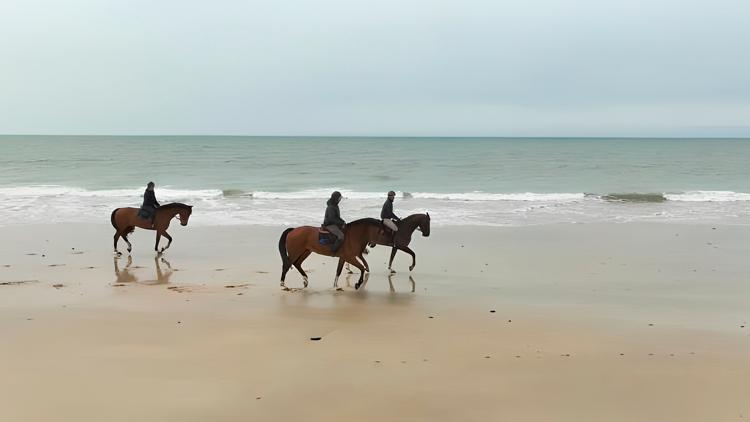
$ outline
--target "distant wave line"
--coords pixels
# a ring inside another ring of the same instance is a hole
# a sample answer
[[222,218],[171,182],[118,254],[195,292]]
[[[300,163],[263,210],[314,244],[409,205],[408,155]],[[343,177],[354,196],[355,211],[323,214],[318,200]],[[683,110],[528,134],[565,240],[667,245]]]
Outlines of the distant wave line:
[[[504,201],[535,202],[573,202],[587,200],[628,203],[695,202],[725,202],[750,201],[750,193],[727,191],[712,191],[692,190],[692,191],[660,193],[638,192],[629,192],[598,194],[594,193],[538,193],[534,192],[496,193],[477,191],[448,193],[432,192],[396,192],[402,200],[414,199],[446,201]],[[327,199],[333,190],[340,190],[344,197],[350,199],[382,199],[386,196],[385,192],[357,191],[332,187],[286,192],[234,189],[180,189],[167,186],[157,188],[158,197],[172,200],[238,200],[245,199],[268,200],[308,200]],[[0,187],[0,196],[10,199],[15,198],[73,197],[80,198],[136,198],[142,195],[144,188],[130,188],[91,190],[83,188],[58,185],[31,185],[33,186]]]

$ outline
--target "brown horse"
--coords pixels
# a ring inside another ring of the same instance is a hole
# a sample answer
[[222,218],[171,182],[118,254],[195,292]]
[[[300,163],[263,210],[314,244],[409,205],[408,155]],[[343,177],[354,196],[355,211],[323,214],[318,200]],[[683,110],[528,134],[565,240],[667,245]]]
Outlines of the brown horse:
[[[155,251],[160,254],[170,247],[172,242],[172,238],[166,231],[172,219],[176,217],[180,220],[182,226],[186,226],[192,212],[192,206],[179,203],[170,203],[157,208],[155,214],[153,228],[151,222],[138,216],[139,208],[118,208],[113,211],[111,215],[111,222],[116,231],[114,238],[114,251],[117,256],[121,255],[117,248],[118,241],[121,236],[128,245],[127,249],[130,254],[132,246],[127,237],[131,233],[138,227],[143,229],[156,231],[156,236]],[[159,243],[162,235],[169,240],[167,246],[159,250]]]
[[[394,242],[392,231],[383,231],[375,242],[376,244],[388,246],[392,247],[388,268],[392,274],[396,272],[392,268],[392,264],[397,250],[401,250],[412,256],[412,265],[408,268],[411,272],[416,264],[415,254],[408,246],[411,240],[413,232],[418,228],[424,237],[430,236],[430,217],[428,213],[424,214],[413,214],[403,219],[397,224],[399,229],[396,233]],[[361,253],[358,257],[363,263],[366,270],[369,271],[369,266]]]
[[338,280],[345,262],[351,263],[361,271],[360,277],[355,286],[356,290],[360,287],[363,281],[365,269],[357,260],[357,256],[362,254],[367,245],[375,241],[382,234],[383,226],[380,220],[369,218],[365,218],[348,223],[344,230],[345,236],[342,244],[336,253],[332,253],[329,245],[321,245],[319,241],[319,227],[305,226],[294,228],[288,228],[282,234],[279,241],[279,249],[282,260],[281,286],[285,288],[285,276],[292,265],[303,275],[304,287],[308,287],[308,277],[302,267],[303,261],[313,252],[327,256],[336,256],[340,257],[333,288],[338,288]]

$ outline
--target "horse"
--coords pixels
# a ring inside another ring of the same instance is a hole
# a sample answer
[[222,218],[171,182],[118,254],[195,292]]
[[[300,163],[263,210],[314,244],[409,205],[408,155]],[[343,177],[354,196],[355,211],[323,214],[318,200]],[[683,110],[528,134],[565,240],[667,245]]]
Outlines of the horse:
[[[424,214],[413,214],[403,219],[397,224],[398,230],[395,235],[395,241],[393,238],[393,233],[389,231],[383,231],[374,243],[392,247],[388,268],[392,274],[396,272],[392,268],[392,264],[397,250],[401,250],[412,256],[412,265],[408,268],[411,272],[416,264],[415,253],[408,247],[413,233],[417,228],[422,232],[422,236],[427,237],[430,235],[430,217],[428,212]],[[366,271],[369,271],[369,266],[361,253],[358,257],[364,264]],[[364,253],[367,253],[365,249]]]
[[304,287],[308,287],[308,277],[302,267],[303,261],[313,252],[326,256],[339,256],[339,262],[334,283],[334,288],[338,288],[338,280],[343,268],[344,261],[350,263],[360,270],[360,277],[354,288],[357,289],[362,285],[365,269],[357,260],[357,256],[362,254],[367,245],[374,242],[381,234],[383,230],[383,225],[381,221],[373,218],[364,218],[351,222],[346,225],[344,230],[345,236],[342,244],[336,253],[331,252],[330,246],[320,244],[319,237],[320,231],[319,227],[305,226],[294,228],[287,228],[282,234],[279,240],[279,250],[282,260],[281,287],[285,289],[285,277],[292,265],[298,270],[303,277]]
[[[156,237],[155,250],[157,254],[161,254],[171,246],[172,238],[166,231],[172,219],[176,217],[180,220],[182,226],[186,226],[192,212],[192,206],[179,203],[170,203],[157,208],[155,214],[153,228],[150,221],[138,216],[139,208],[116,208],[111,214],[111,222],[116,231],[114,238],[114,251],[117,256],[122,256],[117,247],[119,238],[122,237],[128,245],[127,252],[131,252],[132,246],[127,237],[131,233],[138,227],[143,229],[156,231]],[[168,245],[159,250],[159,244],[162,235],[168,239]]]

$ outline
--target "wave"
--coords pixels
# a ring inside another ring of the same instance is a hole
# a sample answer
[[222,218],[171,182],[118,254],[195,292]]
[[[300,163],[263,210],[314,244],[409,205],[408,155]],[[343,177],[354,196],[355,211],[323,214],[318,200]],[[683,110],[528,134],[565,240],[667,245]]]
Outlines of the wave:
[[222,196],[227,198],[234,197],[252,197],[254,196],[253,192],[248,192],[243,190],[237,189],[225,189],[223,190],[222,191]]
[[[682,202],[725,202],[750,201],[750,193],[727,191],[691,191],[668,193],[649,193],[631,192],[602,194],[584,193],[539,193],[529,192],[507,193],[494,193],[478,191],[449,193],[429,192],[402,192],[396,194],[404,200],[425,200],[475,202],[489,201],[558,203],[594,200],[609,202],[642,203]],[[358,200],[385,199],[385,192],[360,191],[332,188],[321,188],[287,192],[257,191],[237,189],[178,189],[167,186],[156,189],[159,199],[186,202],[184,201],[248,200],[323,200],[328,198],[333,190],[339,190],[345,198]],[[88,190],[83,188],[54,185],[36,185],[34,186],[0,187],[0,198],[60,198],[71,197],[75,198],[124,199],[141,198],[144,188]]]
[[658,193],[610,193],[612,194],[601,195],[599,198],[608,201],[638,203],[660,203],[668,200],[664,194]]

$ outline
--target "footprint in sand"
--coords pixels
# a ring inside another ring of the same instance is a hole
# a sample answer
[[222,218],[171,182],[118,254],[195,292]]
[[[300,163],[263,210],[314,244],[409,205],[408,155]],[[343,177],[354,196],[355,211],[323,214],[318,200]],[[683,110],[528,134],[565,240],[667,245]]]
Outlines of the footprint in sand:
[[218,271],[216,272],[227,270],[224,268],[216,268],[218,269],[214,269],[214,271]]
[[246,287],[250,285],[249,283],[244,283],[246,284],[228,285],[223,286],[226,288],[237,288]]
[[169,290],[174,291],[180,293],[188,292],[192,292],[192,291],[189,287],[183,286],[171,286],[166,288]]
[[55,267],[64,266],[67,264],[49,264],[48,267]]

